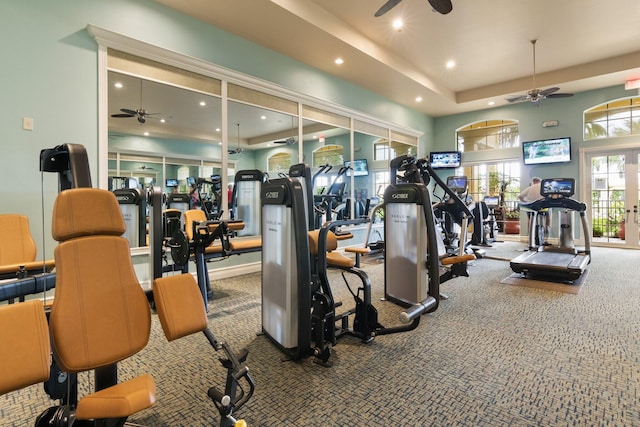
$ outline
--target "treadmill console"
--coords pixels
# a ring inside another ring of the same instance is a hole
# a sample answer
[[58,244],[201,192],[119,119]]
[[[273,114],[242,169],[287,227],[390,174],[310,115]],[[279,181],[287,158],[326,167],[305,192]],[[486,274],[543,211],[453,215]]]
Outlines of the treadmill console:
[[541,188],[540,192],[543,197],[555,199],[560,198],[568,198],[575,194],[575,178],[553,178],[551,179],[543,179],[541,182]]
[[457,194],[462,194],[466,192],[468,184],[468,180],[466,176],[448,176],[447,179],[446,184],[451,190]]

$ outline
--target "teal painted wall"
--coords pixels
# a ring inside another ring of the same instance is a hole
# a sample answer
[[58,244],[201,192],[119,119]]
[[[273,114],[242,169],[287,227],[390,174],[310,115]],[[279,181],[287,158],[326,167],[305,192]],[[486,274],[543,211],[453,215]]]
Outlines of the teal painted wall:
[[[572,97],[544,100],[540,104],[524,103],[437,118],[435,119],[433,139],[433,150],[456,150],[455,133],[457,129],[471,123],[487,120],[510,119],[519,121],[519,132],[521,141],[544,139],[569,136],[572,140],[572,161],[567,164],[522,166],[521,182],[528,183],[533,176],[548,177],[573,177],[579,180],[579,148],[584,147],[605,146],[610,143],[620,144],[620,138],[612,140],[583,141],[583,112],[592,107],[611,100],[637,95],[637,92],[625,91],[622,84],[619,86],[580,93]],[[506,155],[521,162],[522,156],[521,148],[517,147],[508,151],[494,151],[463,153],[463,162],[485,162]],[[542,123],[549,120],[559,120],[559,127],[542,128]],[[640,138],[625,138],[629,144],[635,139],[640,146]]]
[[[150,0],[97,0],[89,1],[67,0],[34,0],[24,1],[0,0],[0,49],[3,53],[3,65],[0,69],[0,125],[3,154],[0,158],[0,168],[3,180],[9,184],[4,188],[5,201],[0,208],[0,213],[21,212],[30,217],[32,230],[40,249],[43,235],[50,236],[50,214],[57,190],[57,177],[52,174],[44,175],[44,231],[40,225],[42,221],[38,164],[40,150],[65,143],[83,144],[87,149],[95,184],[97,177],[98,92],[97,81],[97,44],[84,28],[91,24],[174,51],[274,82],[290,89],[345,106],[431,134],[432,120],[418,112],[401,106],[371,92],[338,79],[272,51],[176,12]],[[34,118],[34,131],[22,130],[22,117]],[[46,253],[51,254],[54,243],[47,236]]]

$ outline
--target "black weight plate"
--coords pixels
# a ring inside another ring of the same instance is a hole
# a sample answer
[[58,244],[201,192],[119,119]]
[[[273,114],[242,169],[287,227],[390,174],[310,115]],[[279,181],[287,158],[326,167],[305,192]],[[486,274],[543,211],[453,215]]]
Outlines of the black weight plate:
[[185,232],[181,230],[177,230],[172,236],[169,242],[169,246],[171,249],[171,253],[172,259],[175,264],[179,266],[184,266],[188,262],[189,256],[189,242]]

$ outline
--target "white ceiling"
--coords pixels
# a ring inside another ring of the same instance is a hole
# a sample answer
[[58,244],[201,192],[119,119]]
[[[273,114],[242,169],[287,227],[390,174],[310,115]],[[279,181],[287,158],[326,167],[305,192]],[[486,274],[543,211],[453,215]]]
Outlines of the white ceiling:
[[[439,116],[487,108],[489,100],[504,106],[506,97],[522,94],[533,88],[531,39],[538,39],[536,55],[536,88],[559,86],[562,92],[577,92],[622,84],[629,79],[640,78],[640,0],[452,0],[454,10],[446,16],[433,12],[427,0],[405,0],[381,18],[373,15],[387,0],[155,0],[160,3],[363,87],[433,116]],[[401,31],[392,30],[391,22],[400,17],[406,23]],[[338,67],[333,62],[337,56],[344,58],[344,64]],[[450,59],[458,64],[451,70],[444,67]],[[414,102],[417,95],[424,99],[421,103]]]

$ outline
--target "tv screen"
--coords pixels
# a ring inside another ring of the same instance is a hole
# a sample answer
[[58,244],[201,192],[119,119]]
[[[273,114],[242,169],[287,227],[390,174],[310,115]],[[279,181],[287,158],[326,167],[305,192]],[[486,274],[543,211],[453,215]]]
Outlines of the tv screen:
[[461,159],[462,153],[459,151],[449,151],[447,152],[431,152],[429,155],[429,162],[432,168],[436,169],[443,168],[455,168],[460,167],[461,163]]
[[344,164],[345,167],[350,167],[353,168],[347,171],[347,175],[350,176],[353,174],[353,176],[368,176],[368,165],[366,159],[357,159],[352,162],[350,161],[345,161]]
[[166,179],[166,187],[177,187],[178,185],[178,180],[176,179]]
[[195,177],[187,177],[187,185],[192,186],[196,184],[196,180]]
[[530,165],[571,162],[571,139],[568,137],[561,138],[523,142],[522,144],[524,165]]

